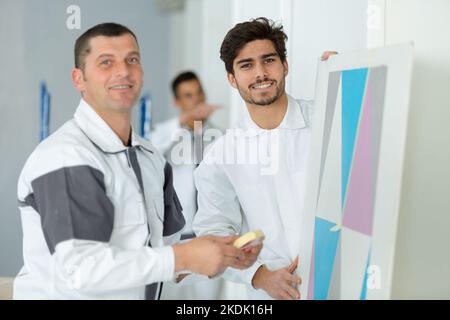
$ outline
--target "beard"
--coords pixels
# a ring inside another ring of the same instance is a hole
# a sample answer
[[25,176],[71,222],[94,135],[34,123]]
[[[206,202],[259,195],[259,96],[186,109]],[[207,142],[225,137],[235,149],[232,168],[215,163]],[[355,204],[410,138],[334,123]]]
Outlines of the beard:
[[[271,104],[278,100],[283,94],[285,90],[285,80],[283,77],[279,82],[272,79],[266,78],[253,84],[247,89],[245,89],[238,84],[237,83],[237,88],[241,96],[246,103],[262,106],[266,106]],[[263,97],[258,98],[253,96],[251,86],[263,82],[267,81],[272,81],[274,84],[276,89],[274,94]]]

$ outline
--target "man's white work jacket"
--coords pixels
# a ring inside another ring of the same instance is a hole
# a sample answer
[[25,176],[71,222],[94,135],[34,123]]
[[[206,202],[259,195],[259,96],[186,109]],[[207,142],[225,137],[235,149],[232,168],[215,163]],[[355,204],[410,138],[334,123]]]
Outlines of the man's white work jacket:
[[126,147],[108,125],[85,101],[81,100],[73,118],[40,144],[29,157],[20,176],[18,186],[18,197],[24,238],[23,243],[24,265],[14,282],[14,299],[157,299],[160,291],[160,282],[174,279],[174,252],[170,245],[179,240],[184,221],[180,204],[173,188],[171,168],[149,142],[142,139],[132,132],[131,147]]
[[288,95],[288,105],[284,118],[278,127],[272,130],[264,130],[257,126],[247,111],[244,117],[234,129],[230,130],[212,146],[195,173],[195,181],[198,192],[198,210],[194,220],[193,228],[197,235],[212,234],[220,235],[240,233],[261,228],[266,237],[263,248],[256,263],[246,270],[227,269],[223,276],[231,280],[245,283],[248,289],[249,297],[253,299],[267,299],[271,298],[264,291],[254,289],[251,283],[254,273],[263,263],[271,270],[289,266],[299,253],[300,234],[307,168],[311,131],[309,120],[312,105],[309,101],[297,100]]

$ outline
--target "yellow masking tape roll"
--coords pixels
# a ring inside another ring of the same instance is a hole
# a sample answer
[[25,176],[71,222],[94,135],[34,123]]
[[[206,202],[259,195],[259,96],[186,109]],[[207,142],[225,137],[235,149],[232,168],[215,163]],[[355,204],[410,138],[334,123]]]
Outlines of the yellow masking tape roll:
[[260,230],[256,230],[244,234],[234,241],[233,246],[239,249],[243,247],[251,242],[255,241],[259,241],[263,239],[264,237],[264,233]]

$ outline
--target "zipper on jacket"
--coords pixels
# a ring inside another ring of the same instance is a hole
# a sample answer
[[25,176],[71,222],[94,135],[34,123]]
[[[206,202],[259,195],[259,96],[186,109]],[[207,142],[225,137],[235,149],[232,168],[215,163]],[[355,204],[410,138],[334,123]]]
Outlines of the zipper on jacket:
[[125,154],[126,152],[126,157],[129,168],[131,168],[131,163],[129,157],[129,148],[126,148]]

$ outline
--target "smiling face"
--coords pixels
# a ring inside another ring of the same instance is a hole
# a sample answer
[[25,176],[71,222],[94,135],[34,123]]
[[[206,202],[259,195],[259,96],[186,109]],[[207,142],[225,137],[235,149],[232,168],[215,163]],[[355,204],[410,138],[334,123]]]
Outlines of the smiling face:
[[77,90],[81,92],[84,99],[91,107],[102,112],[113,113],[130,113],[133,106],[139,97],[143,81],[143,71],[141,66],[139,49],[135,39],[131,34],[126,33],[120,36],[111,37],[99,36],[89,39],[90,51],[85,57],[84,66],[83,70],[75,68],[72,73],[72,79]]
[[249,104],[263,106],[269,105],[277,101],[285,92],[285,78],[288,72],[288,66],[287,61],[282,62],[271,40],[255,40],[246,44],[239,52],[233,62],[233,68],[234,74],[228,73],[227,77],[231,85],[238,90],[242,98]]

